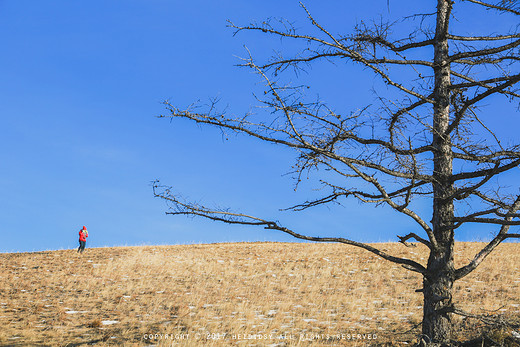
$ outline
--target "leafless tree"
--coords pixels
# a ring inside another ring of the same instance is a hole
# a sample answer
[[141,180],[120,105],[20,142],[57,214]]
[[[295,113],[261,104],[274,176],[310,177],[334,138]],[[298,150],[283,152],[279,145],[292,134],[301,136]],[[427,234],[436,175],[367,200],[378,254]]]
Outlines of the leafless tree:
[[[504,144],[479,117],[478,107],[490,96],[498,95],[507,102],[518,102],[520,95],[516,87],[520,79],[520,30],[512,24],[509,32],[479,36],[458,35],[449,29],[455,4],[453,0],[438,0],[431,14],[414,14],[405,22],[412,27],[404,38],[394,38],[393,24],[360,22],[349,35],[337,35],[329,31],[300,3],[315,34],[300,33],[286,20],[269,20],[244,26],[229,23],[236,33],[253,31],[300,43],[302,50],[285,58],[280,54],[259,64],[249,52],[240,65],[256,72],[265,83],[265,91],[258,101],[272,112],[234,116],[218,110],[218,106],[179,108],[165,101],[169,113],[160,117],[182,118],[249,136],[295,150],[297,175],[309,170],[333,172],[340,179],[328,180],[329,174],[322,181],[329,192],[320,198],[303,202],[290,209],[297,211],[337,202],[345,198],[354,198],[366,204],[385,204],[416,222],[418,231],[397,237],[406,245],[410,240],[425,245],[430,251],[426,264],[388,254],[371,245],[340,237],[315,237],[301,234],[276,221],[201,205],[181,199],[177,192],[156,182],[153,194],[170,202],[170,214],[193,215],[232,224],[254,225],[283,232],[300,239],[321,242],[338,242],[362,248],[409,270],[422,274],[424,301],[422,331],[425,341],[433,345],[449,343],[452,327],[452,314],[463,312],[451,301],[454,283],[472,272],[503,241],[510,238],[520,238],[520,234],[508,232],[511,226],[520,225],[520,196],[517,188],[503,191],[496,179],[520,166],[520,145]],[[306,86],[293,86],[280,83],[279,75],[286,71],[303,69],[319,59],[336,63],[353,62],[373,74],[395,92],[390,99],[378,96],[379,108],[369,107],[344,114],[320,101],[308,102],[305,96]],[[493,239],[467,264],[459,268],[454,266],[454,236],[457,229],[469,223],[485,223],[496,228]],[[498,15],[514,24],[520,19],[520,10],[517,1],[465,0],[456,5],[483,11],[489,16]],[[429,198],[433,213],[431,217],[422,216],[412,202]]]

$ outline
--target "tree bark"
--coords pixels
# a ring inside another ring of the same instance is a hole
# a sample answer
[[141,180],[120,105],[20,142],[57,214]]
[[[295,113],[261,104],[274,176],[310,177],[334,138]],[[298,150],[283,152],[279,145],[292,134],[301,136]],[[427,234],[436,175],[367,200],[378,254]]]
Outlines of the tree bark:
[[454,215],[454,208],[452,196],[454,189],[451,179],[453,172],[453,157],[451,139],[448,131],[450,120],[450,69],[448,43],[448,27],[452,4],[452,0],[438,0],[436,31],[434,42],[434,64],[435,84],[433,96],[434,100],[433,111],[433,139],[434,155],[433,182],[433,215],[432,222],[433,232],[438,246],[431,251],[424,280],[423,334],[426,338],[426,342],[437,345],[448,344],[451,337],[451,320],[449,312],[452,306],[452,291],[455,272],[453,258],[454,234],[452,222]]
[[452,247],[443,252],[439,252],[435,255],[432,254],[428,262],[427,273],[424,280],[424,298],[423,325],[422,333],[425,337],[425,341],[430,345],[448,345],[451,337],[452,329],[452,324],[450,315],[450,311],[452,307],[452,293],[454,278]]

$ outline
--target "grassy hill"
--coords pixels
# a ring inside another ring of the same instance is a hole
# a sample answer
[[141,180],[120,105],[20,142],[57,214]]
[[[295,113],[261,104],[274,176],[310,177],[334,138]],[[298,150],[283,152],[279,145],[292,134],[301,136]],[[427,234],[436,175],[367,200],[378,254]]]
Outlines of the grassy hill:
[[[410,345],[419,333],[422,310],[422,295],[414,290],[422,287],[420,276],[354,247],[335,244],[268,243],[230,243],[201,245],[124,247],[87,249],[82,255],[70,250],[29,253],[0,254],[0,346],[31,345],[68,346],[122,344],[126,345],[239,346],[371,345],[375,344]],[[502,245],[471,275],[456,283],[454,301],[470,313],[499,315],[511,321],[520,321],[520,244],[509,243]],[[387,243],[378,246],[396,255],[410,254],[412,258],[424,264],[427,257],[425,247],[408,248],[401,244]],[[457,338],[463,340],[485,328],[478,320],[457,318]],[[471,259],[484,245],[477,243],[457,243],[456,248],[456,264],[461,265]]]

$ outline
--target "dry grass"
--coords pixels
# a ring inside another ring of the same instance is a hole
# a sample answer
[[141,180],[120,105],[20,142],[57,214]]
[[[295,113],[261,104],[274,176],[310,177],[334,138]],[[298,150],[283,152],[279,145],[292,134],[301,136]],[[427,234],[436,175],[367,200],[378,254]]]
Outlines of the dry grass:
[[[353,346],[373,344],[405,345],[412,343],[419,330],[416,326],[420,321],[422,312],[422,295],[413,291],[421,287],[420,276],[356,248],[335,244],[267,243],[236,243],[204,245],[106,248],[88,249],[81,255],[72,250],[0,255],[0,345],[62,345],[77,346],[85,344],[106,345],[114,344],[135,345],[178,345],[189,346],[212,345],[265,346],[346,345]],[[503,244],[472,274],[456,284],[455,301],[467,311],[480,314],[493,312],[514,319],[520,318],[520,272],[520,244]],[[415,260],[425,263],[427,255],[424,248],[407,248],[400,244],[379,244],[381,248],[397,255],[410,254]],[[458,243],[456,247],[456,261],[460,266],[484,245],[476,243]],[[457,323],[461,328],[469,322],[458,319]],[[301,334],[315,339],[302,341]],[[468,338],[462,333],[458,333],[457,338]]]

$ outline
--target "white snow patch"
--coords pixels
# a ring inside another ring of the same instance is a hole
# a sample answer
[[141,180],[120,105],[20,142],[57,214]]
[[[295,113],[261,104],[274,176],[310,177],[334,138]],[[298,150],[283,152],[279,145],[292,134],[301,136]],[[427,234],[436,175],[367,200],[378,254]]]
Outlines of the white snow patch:
[[119,321],[115,320],[106,320],[101,322],[103,326],[104,325],[110,325],[119,323]]

